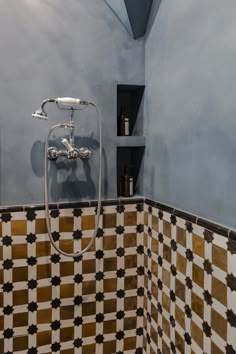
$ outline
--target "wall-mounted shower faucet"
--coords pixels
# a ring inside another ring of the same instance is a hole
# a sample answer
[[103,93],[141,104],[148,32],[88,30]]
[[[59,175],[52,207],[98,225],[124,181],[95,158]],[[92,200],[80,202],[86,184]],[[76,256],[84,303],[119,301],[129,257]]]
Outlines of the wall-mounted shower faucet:
[[66,138],[62,138],[62,144],[67,148],[68,152],[68,158],[71,159],[75,159],[79,158],[83,160],[89,160],[92,154],[91,150],[85,147],[82,147],[78,149],[74,147],[74,146],[70,144]]
[[86,160],[90,159],[91,155],[92,155],[91,150],[85,147],[82,147],[78,149],[74,147],[71,146],[69,142],[66,138],[62,138],[61,143],[67,148],[67,152],[66,150],[59,150],[55,147],[52,147],[48,148],[48,155],[47,155],[50,160],[55,160],[59,157],[66,157],[70,160],[75,160],[79,158],[82,160]]
[[[44,168],[44,191],[45,203],[46,225],[49,238],[52,245],[57,252],[62,255],[68,257],[78,257],[85,253],[92,245],[96,237],[99,226],[100,213],[101,209],[101,199],[102,177],[102,122],[101,111],[95,103],[87,101],[82,101],[77,98],[64,97],[66,98],[48,99],[44,100],[40,109],[33,113],[32,116],[39,119],[47,119],[47,113],[45,112],[44,107],[48,102],[54,102],[60,110],[68,110],[71,114],[69,123],[63,123],[54,125],[49,131],[45,141]],[[74,145],[74,128],[73,115],[75,110],[78,110],[80,105],[85,106],[91,105],[96,111],[99,124],[99,166],[98,189],[98,198],[97,213],[95,221],[95,228],[90,241],[85,248],[76,252],[68,253],[60,249],[57,243],[54,239],[51,232],[51,227],[49,211],[49,197],[48,188],[49,184],[48,171],[48,160],[56,160],[60,157],[66,157],[70,160],[74,160],[78,158],[85,160],[89,159],[91,156],[91,152],[88,148],[84,147],[77,149]],[[66,150],[59,150],[55,147],[49,147],[49,143],[51,132],[58,128],[69,129],[70,133],[69,140],[64,137],[61,141],[66,148]]]
[[69,142],[66,138],[62,138],[61,142],[65,146],[67,150],[59,150],[55,147],[49,147],[47,153],[47,157],[51,160],[56,160],[60,157],[66,157],[70,160],[75,160],[79,158],[83,160],[90,159],[92,153],[88,148],[84,147],[77,149],[74,145],[74,129],[75,125],[73,119],[74,111],[78,110],[78,106],[87,106],[92,103],[88,101],[83,101],[77,98],[65,97],[61,97],[63,98],[47,99],[42,102],[41,108],[33,113],[32,116],[35,118],[47,120],[48,118],[47,114],[44,107],[48,103],[56,103],[56,104],[60,110],[68,110],[71,112],[70,119],[70,123],[66,124],[60,124],[52,127],[51,132],[55,128],[69,128],[70,132]]

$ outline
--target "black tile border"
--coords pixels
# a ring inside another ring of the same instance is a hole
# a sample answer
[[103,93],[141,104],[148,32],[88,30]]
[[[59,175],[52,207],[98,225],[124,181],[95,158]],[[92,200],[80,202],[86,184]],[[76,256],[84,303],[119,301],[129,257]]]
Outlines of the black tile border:
[[83,202],[66,202],[58,203],[58,209],[76,209],[81,208],[88,207],[90,206],[90,202],[89,201],[85,201]]
[[[45,210],[45,206],[43,204],[37,205],[38,204],[34,205],[27,205],[23,206],[23,212],[32,211],[36,211]],[[50,203],[52,204],[49,204],[49,210],[56,209],[58,209],[58,204],[54,203]],[[1,213],[1,208],[0,211]],[[16,211],[15,209],[14,211]]]
[[197,225],[201,226],[208,229],[213,232],[221,235],[225,237],[228,237],[230,232],[230,229],[227,228],[214,223],[209,221],[202,218],[198,218],[197,221]]
[[143,203],[145,202],[145,198],[143,197],[132,198],[134,197],[130,198],[131,199],[127,198],[119,198],[119,204],[122,205],[126,205],[124,204],[129,205],[134,204]]
[[[111,206],[116,205],[118,204],[118,200],[113,199],[111,200],[105,200],[101,201],[101,205],[104,206]],[[90,205],[88,206],[93,207],[97,207],[98,203],[98,201],[96,200],[92,200],[91,202],[90,200]]]
[[170,213],[173,214],[174,210],[174,208],[165,204],[158,202],[148,199],[143,200],[149,205]]
[[[181,210],[175,208],[166,204],[155,201],[147,198],[141,197],[133,197],[129,198],[122,198],[102,200],[101,205],[104,206],[123,205],[128,204],[126,205],[145,203],[148,205],[169,213],[175,216],[182,218],[187,221],[191,222],[207,229],[211,231],[220,235],[236,241],[236,231],[226,227],[205,219]],[[91,201],[71,202],[53,203],[49,203],[49,210],[58,209],[75,209],[87,207],[96,207],[98,203],[97,199]],[[36,204],[34,205],[12,206],[0,207],[0,214],[16,212],[21,212],[34,211],[45,210],[45,204]]]
[[173,215],[174,215],[178,217],[180,217],[186,220],[187,221],[191,222],[196,224],[197,222],[197,217],[193,215],[183,211],[177,210],[179,209],[174,209]]
[[153,201],[154,200],[146,199],[145,197],[145,200],[146,204],[159,209],[167,212],[178,217],[182,218],[187,221],[194,223],[197,225],[202,227],[227,238],[234,240],[236,240],[236,231],[232,230],[231,229],[224,226],[222,226],[211,221],[201,218],[197,216],[175,208],[165,204]]
[[229,239],[232,240],[236,241],[236,231],[234,231],[230,230],[229,235]]
[[[72,202],[50,203],[49,206],[49,210],[58,209],[70,209],[89,207],[95,207],[99,204],[97,200],[93,200],[91,201]],[[12,206],[8,206],[0,207],[0,214],[16,212],[20,212],[35,211],[45,210],[45,205],[43,204],[32,204],[34,205]],[[133,198],[123,198],[102,200],[101,203],[102,206],[109,206],[118,205],[131,204],[144,203],[144,199],[143,197],[139,197],[135,198],[131,197]]]
[[24,207],[22,206],[10,206],[6,207],[0,207],[0,213],[18,212],[22,212],[24,211]]

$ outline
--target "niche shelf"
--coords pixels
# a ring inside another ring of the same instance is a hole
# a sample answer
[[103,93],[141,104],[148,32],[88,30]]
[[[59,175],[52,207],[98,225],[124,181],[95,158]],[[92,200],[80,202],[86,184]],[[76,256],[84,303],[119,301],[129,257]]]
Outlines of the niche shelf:
[[132,136],[137,118],[142,100],[144,92],[145,86],[143,85],[118,85],[117,88],[117,135],[120,136],[120,115],[123,109],[127,112],[129,119],[129,136]]
[[140,169],[141,167],[143,157],[145,148],[145,146],[134,146],[130,147],[117,147],[117,193],[119,198],[121,195],[121,187],[120,185],[121,177],[124,173],[126,165],[127,166],[129,170],[129,174],[133,176],[134,195],[139,194],[140,195],[138,182]]
[[[117,193],[119,198],[121,195],[121,177],[124,173],[127,166],[128,170],[128,174],[133,177],[134,195],[140,194],[139,181],[139,176],[145,149],[145,137],[141,135],[133,135],[134,131],[142,133],[143,129],[141,130],[139,126],[142,125],[141,119],[143,119],[142,115],[139,116],[140,121],[137,122],[137,118],[139,114],[140,107],[143,97],[145,86],[143,85],[123,85],[117,85]],[[120,119],[121,111],[126,112],[129,118],[129,136],[125,136],[119,135],[120,131]]]
[[145,146],[145,137],[143,136],[119,136],[117,139],[117,146],[120,147],[128,147],[133,148],[131,147],[136,147],[141,146],[139,147]]

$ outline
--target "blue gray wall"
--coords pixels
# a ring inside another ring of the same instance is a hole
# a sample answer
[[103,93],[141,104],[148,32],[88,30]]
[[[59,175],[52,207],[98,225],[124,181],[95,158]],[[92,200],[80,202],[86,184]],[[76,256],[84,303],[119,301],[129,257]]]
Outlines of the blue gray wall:
[[[62,114],[54,107],[49,107],[49,122],[32,119],[30,114],[41,105],[42,100],[48,97],[73,96],[94,100],[103,110],[104,159],[103,170],[104,174],[103,195],[106,199],[116,197],[116,87],[117,83],[144,84],[144,48],[143,41],[134,41],[120,23],[103,0],[44,0],[40,1],[24,0],[1,0],[0,23],[0,41],[1,45],[0,68],[0,204],[5,205],[43,202],[43,150],[45,137],[51,125],[67,120],[66,114]],[[76,141],[79,146],[84,145],[92,146],[93,156],[89,163],[74,163],[58,162],[50,165],[50,201],[59,201],[91,199],[97,199],[98,147],[98,127],[95,114],[90,108],[75,118],[79,124]],[[55,145],[53,136],[51,144]],[[67,132],[59,132],[63,136]]]
[[[43,203],[43,155],[44,139],[51,125],[66,120],[67,116],[50,107],[48,122],[34,120],[31,115],[45,97],[65,96],[75,96],[93,100],[102,108],[104,133],[103,198],[116,198],[116,87],[117,83],[144,84],[144,70],[146,77],[145,120],[146,149],[144,169],[145,174],[143,195],[231,226],[236,227],[235,210],[236,190],[235,186],[236,166],[235,160],[236,152],[235,132],[236,128],[236,77],[235,73],[236,53],[236,26],[235,21],[236,5],[234,0],[223,2],[219,0],[180,0],[176,4],[171,0],[163,0],[157,13],[160,0],[156,1],[145,43],[145,66],[144,64],[144,41],[134,41],[113,14],[103,0],[52,0],[34,1],[2,0],[0,16],[0,41],[1,45],[0,66],[0,205]],[[88,145],[93,149],[93,157],[89,163],[78,162],[74,163],[58,162],[50,166],[50,200],[57,201],[95,199],[97,195],[98,149],[98,127],[95,114],[89,109],[75,117],[79,124],[76,141],[79,146]],[[55,136],[50,143],[55,144]]]
[[236,127],[236,2],[232,0],[223,1],[217,0],[177,0],[163,0],[146,40],[146,52],[145,65],[146,81],[145,126],[146,142],[144,192],[146,196],[231,226],[236,227],[236,141],[235,137]]

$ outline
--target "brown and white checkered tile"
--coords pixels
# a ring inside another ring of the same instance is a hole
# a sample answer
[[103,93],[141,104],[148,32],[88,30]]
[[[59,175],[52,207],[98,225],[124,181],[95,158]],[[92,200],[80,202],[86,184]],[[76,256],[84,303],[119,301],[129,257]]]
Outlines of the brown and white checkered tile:
[[[0,251],[2,256],[0,275],[3,284],[0,290],[0,352],[28,354],[53,352],[86,354],[87,353],[151,353],[181,353],[198,354],[203,353],[236,354],[236,273],[235,269],[236,245],[235,238],[227,238],[207,230],[180,217],[147,205],[128,204],[124,205],[105,206],[102,211],[98,234],[92,248],[79,259],[71,260],[63,256],[59,256],[50,244],[47,236],[44,211],[29,210],[25,212],[4,213],[1,217],[0,228],[1,245]],[[68,252],[77,251],[85,247],[90,240],[95,224],[96,209],[92,207],[80,209],[60,209],[51,211],[51,227],[53,236],[59,246]]]
[[[66,353],[133,353],[137,346],[142,347],[142,336],[140,332],[143,322],[143,316],[139,313],[143,303],[141,295],[137,300],[137,290],[143,287],[143,275],[138,273],[138,263],[143,264],[143,254],[140,250],[143,240],[143,212],[135,203],[125,206],[105,206],[103,210],[96,239],[90,250],[79,259],[71,260],[58,254],[51,245],[47,236],[44,211],[29,211],[25,213],[15,213],[3,215],[1,225],[1,253],[3,257],[1,264],[1,274],[3,285],[0,290],[1,309],[0,322],[0,334],[5,338],[0,340],[0,352],[11,352],[25,354],[57,352]],[[51,228],[54,239],[61,248],[68,252],[78,251],[85,247],[90,240],[95,224],[95,207],[79,209],[60,209],[51,211]]]
[[[236,322],[235,309],[236,275],[234,270],[236,250],[236,240],[229,241],[226,237],[216,234],[186,220],[145,204],[144,225],[144,243],[146,259],[145,268],[146,280],[145,285],[147,289],[145,293],[146,306],[147,310],[145,313],[146,333],[145,347],[148,353],[203,353],[236,354],[235,334]],[[151,284],[148,275],[152,277],[153,288],[152,295],[152,306],[156,306],[158,313],[158,324],[157,329],[152,316],[150,326],[148,291]],[[158,259],[158,271],[157,283],[158,287],[157,304],[153,299],[153,294],[155,290],[155,263]],[[150,245],[149,241],[150,235],[156,252],[149,252]],[[151,254],[152,260],[148,260],[148,254]],[[156,334],[158,336],[157,345],[155,345]],[[158,243],[154,240],[157,234]]]
[[227,278],[226,280],[228,285],[227,288],[227,300],[228,298],[227,311],[226,315],[227,317],[227,342],[229,351],[233,349],[236,353],[236,338],[235,334],[236,328],[236,266],[235,268],[236,260],[236,238],[232,239],[230,238],[227,243],[228,256],[227,261]]

